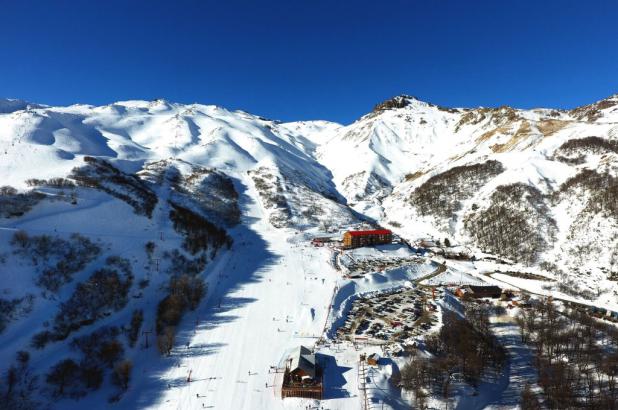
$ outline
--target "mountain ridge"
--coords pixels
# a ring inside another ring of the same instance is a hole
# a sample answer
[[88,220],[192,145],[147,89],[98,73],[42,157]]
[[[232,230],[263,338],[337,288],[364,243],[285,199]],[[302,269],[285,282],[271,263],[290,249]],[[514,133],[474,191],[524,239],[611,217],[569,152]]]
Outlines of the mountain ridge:
[[[47,372],[59,358],[87,356],[88,337],[116,341],[124,331],[129,335],[124,347],[144,375],[154,357],[134,344],[139,337],[131,327],[141,319],[150,325],[164,358],[173,351],[176,325],[183,329],[178,338],[197,333],[225,351],[222,340],[245,352],[248,346],[235,328],[219,337],[236,318],[225,309],[251,312],[252,329],[267,338],[272,326],[284,326],[269,313],[277,308],[280,321],[296,300],[311,300],[292,309],[305,330],[318,335],[331,320],[326,307],[332,295],[342,300],[357,292],[382,289],[392,285],[377,271],[356,282],[341,278],[336,254],[308,245],[312,236],[335,236],[346,230],[380,224],[411,244],[429,238],[475,256],[511,262],[495,266],[512,271],[529,272],[547,280],[532,289],[590,304],[618,308],[618,101],[617,95],[573,110],[493,108],[449,109],[404,96],[378,107],[348,126],[322,120],[283,122],[211,105],[132,100],[103,106],[81,105],[53,107],[11,102],[18,109],[0,114],[0,250],[0,270],[4,283],[0,300],[0,336],[7,346],[0,353],[0,361],[11,364],[17,351],[31,347],[32,363]],[[252,360],[266,368],[289,345],[277,327],[277,339],[270,338],[267,346],[250,346]],[[154,403],[166,390],[159,382],[137,379],[140,389],[127,392],[127,403]],[[195,308],[211,285],[204,312],[216,323],[205,331],[188,329],[187,323],[200,320]],[[107,403],[104,393],[80,382],[68,397],[88,395],[89,403]],[[82,408],[82,402],[63,400],[63,408]],[[225,357],[236,360],[241,356],[234,350]],[[260,304],[260,310],[244,309],[248,304]],[[392,278],[409,280],[394,270]]]

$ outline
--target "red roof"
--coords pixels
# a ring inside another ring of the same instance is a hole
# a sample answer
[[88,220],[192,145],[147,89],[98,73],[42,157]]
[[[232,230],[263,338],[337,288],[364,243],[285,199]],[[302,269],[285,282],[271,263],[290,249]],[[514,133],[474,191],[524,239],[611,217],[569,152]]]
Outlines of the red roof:
[[393,233],[389,230],[385,229],[380,229],[382,230],[376,230],[356,231],[350,231],[346,232],[348,233],[352,236],[356,236],[377,235],[386,235],[391,234]]

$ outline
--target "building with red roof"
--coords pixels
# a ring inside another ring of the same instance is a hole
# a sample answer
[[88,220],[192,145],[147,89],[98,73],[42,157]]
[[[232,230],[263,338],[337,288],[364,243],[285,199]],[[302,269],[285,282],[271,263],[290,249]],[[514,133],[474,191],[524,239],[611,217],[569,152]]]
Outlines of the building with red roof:
[[343,244],[345,248],[355,248],[374,245],[392,243],[392,231],[385,229],[379,229],[377,230],[349,231],[344,233],[343,238]]

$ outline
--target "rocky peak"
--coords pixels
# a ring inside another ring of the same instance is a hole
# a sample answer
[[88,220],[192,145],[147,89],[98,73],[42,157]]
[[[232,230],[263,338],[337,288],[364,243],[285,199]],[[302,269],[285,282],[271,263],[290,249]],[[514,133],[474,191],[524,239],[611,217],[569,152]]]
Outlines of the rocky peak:
[[0,114],[6,114],[18,111],[30,109],[35,108],[42,108],[46,106],[31,103],[27,101],[19,99],[0,99]]
[[602,117],[603,115],[602,111],[610,108],[618,106],[618,94],[614,94],[606,98],[591,104],[578,107],[572,110],[570,110],[570,114],[574,116],[576,119],[584,121],[593,122]]
[[409,95],[401,94],[403,95],[396,96],[390,99],[384,101],[374,106],[373,112],[380,112],[393,109],[403,108],[409,105],[414,100],[418,100],[417,98]]

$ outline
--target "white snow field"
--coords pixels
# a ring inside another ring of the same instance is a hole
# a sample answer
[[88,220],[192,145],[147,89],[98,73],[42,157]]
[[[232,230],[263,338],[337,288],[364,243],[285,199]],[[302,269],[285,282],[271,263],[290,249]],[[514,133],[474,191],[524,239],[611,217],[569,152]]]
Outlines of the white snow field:
[[[274,373],[269,373],[270,366],[279,366],[291,350],[301,344],[312,345],[323,330],[332,290],[339,276],[328,264],[329,254],[327,249],[313,249],[291,231],[285,236],[268,224],[258,203],[250,201],[244,205],[243,219],[247,223],[231,233],[236,239],[232,249],[210,266],[206,273],[210,286],[207,302],[187,318],[172,356],[166,360],[169,369],[162,373],[155,373],[141,382],[126,399],[140,408],[184,409],[195,408],[227,408],[234,409],[283,408],[296,400],[282,400],[273,393]],[[190,371],[192,382],[185,382]]]
[[[19,350],[28,350],[41,387],[32,394],[40,406],[61,409],[307,409],[359,409],[366,397],[358,388],[365,383],[371,408],[408,409],[412,400],[389,380],[406,361],[386,357],[359,382],[359,354],[380,352],[379,348],[334,344],[332,336],[356,297],[419,283],[425,285],[487,283],[618,310],[618,284],[609,274],[618,268],[618,222],[611,205],[599,210],[597,185],[610,192],[618,176],[618,101],[617,95],[575,110],[488,108],[444,108],[406,96],[399,96],[347,126],[324,121],[280,122],[215,106],[154,101],[125,101],[103,106],[50,107],[17,100],[0,100],[0,188],[0,232],[0,298],[21,307],[0,328],[0,371],[10,366]],[[158,353],[154,335],[157,305],[167,295],[172,251],[193,258],[183,246],[184,235],[169,217],[175,205],[187,206],[227,233],[233,241],[230,249],[209,244],[201,277],[209,284],[206,296],[195,310],[187,312],[178,326],[175,344],[169,357]],[[131,348],[123,334],[118,337],[133,368],[129,388],[112,404],[108,400],[118,392],[107,372],[100,388],[78,399],[52,398],[44,376],[58,360],[80,356],[70,341],[106,326],[127,327],[136,308],[145,312],[138,343]],[[133,277],[126,305],[72,331],[66,339],[51,342],[39,350],[30,346],[34,335],[54,328],[54,320],[78,287],[113,256],[128,259]],[[517,263],[447,261],[415,254],[404,243],[339,253],[328,247],[312,247],[312,236],[339,235],[348,229],[373,223],[392,229],[400,238],[412,244],[420,238],[445,239],[478,255],[498,254]],[[514,408],[521,385],[536,380],[527,349],[518,342],[511,318],[502,316],[492,326],[514,358],[497,383],[482,385],[474,398],[470,388],[462,385],[451,404],[461,409]],[[55,291],[46,291],[36,284],[44,267],[31,255],[20,255],[12,241],[21,230],[31,237],[44,235],[69,241],[73,233],[81,234],[101,250]],[[539,243],[533,259],[517,260],[528,248],[516,246],[506,255],[487,249],[476,235],[486,227],[475,220],[492,208],[503,187],[515,184],[527,186],[521,200],[499,215],[522,213],[521,223],[534,222],[535,241],[518,240],[518,244]],[[289,354],[301,344],[314,349],[325,369],[324,400],[280,399],[274,367],[282,367]],[[76,182],[74,168],[105,160],[113,169],[105,183],[88,183],[75,187],[40,180],[64,177]],[[430,185],[436,180],[490,160],[499,162],[501,171],[479,180]],[[411,199],[426,186],[426,193],[436,205],[428,212]],[[604,178],[584,184],[570,179],[594,171]],[[237,203],[240,213],[238,224],[226,219],[227,213]],[[453,300],[443,300],[438,308],[459,311]],[[226,177],[238,195],[220,189]],[[143,211],[149,195],[157,199],[151,211]],[[348,277],[350,266],[363,266],[364,271]],[[531,279],[515,275],[523,271],[541,276]],[[155,244],[152,256],[144,249],[148,242]],[[431,404],[441,408],[446,404],[433,397]],[[525,214],[538,205],[538,213]],[[438,188],[445,192],[432,198]]]

